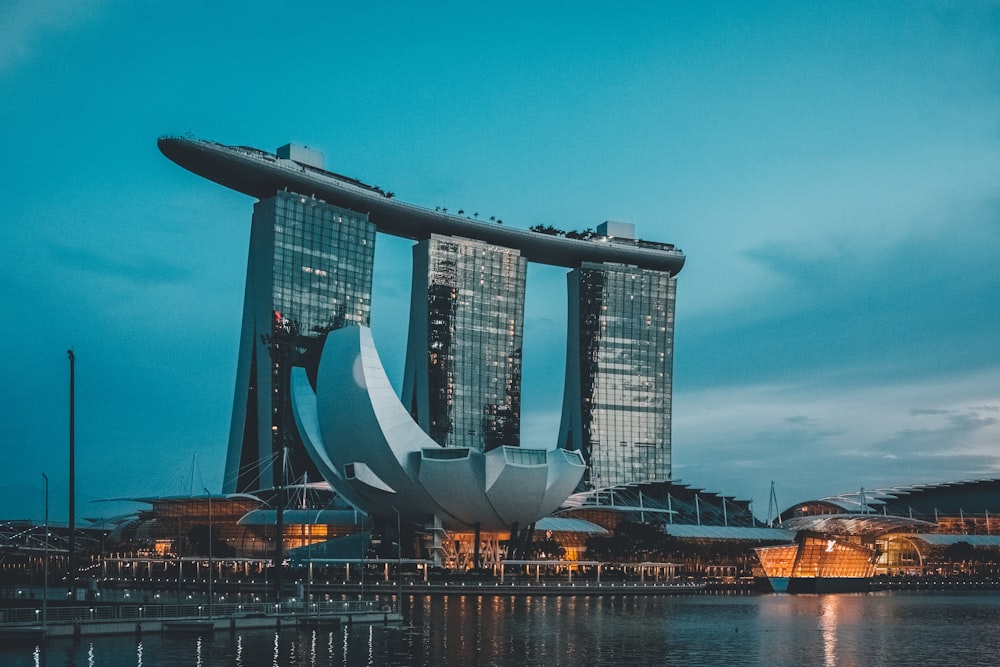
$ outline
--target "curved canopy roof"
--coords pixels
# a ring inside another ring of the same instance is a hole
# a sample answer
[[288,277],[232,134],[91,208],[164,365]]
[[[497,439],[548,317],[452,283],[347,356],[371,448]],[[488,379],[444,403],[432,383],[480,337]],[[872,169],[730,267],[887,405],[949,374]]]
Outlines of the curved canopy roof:
[[736,526],[720,526],[677,524],[664,525],[665,531],[670,535],[678,538],[768,542],[791,542],[794,538],[794,532],[778,528],[760,528]]
[[930,546],[941,546],[946,547],[963,542],[975,547],[994,548],[1000,548],[1000,535],[975,535],[953,534],[904,534],[891,536],[894,538],[904,538],[917,540],[921,541]]
[[[284,524],[321,525],[361,525],[361,520],[358,512],[354,510],[322,509],[288,509],[283,512],[282,520]],[[249,525],[272,526],[277,524],[277,511],[273,509],[257,509],[246,514],[237,521],[238,525]]]
[[782,517],[836,513],[893,516],[935,521],[939,515],[952,516],[979,514],[995,512],[1000,514],[1000,478],[943,483],[892,487],[871,490],[865,489],[798,503],[783,512]]
[[536,532],[552,531],[555,532],[568,532],[583,533],[600,535],[609,534],[608,530],[592,522],[577,518],[548,516],[540,519],[536,522],[535,527]]
[[673,525],[702,525],[755,527],[757,523],[752,514],[749,502],[682,483],[679,479],[643,482],[599,488],[571,494],[560,507],[560,515],[572,514],[582,510],[600,510],[629,514],[637,520]]
[[792,531],[808,531],[822,533],[842,535],[875,535],[905,528],[915,529],[930,528],[933,524],[920,520],[891,515],[837,514],[833,515],[820,515],[796,517],[782,521],[779,527]]

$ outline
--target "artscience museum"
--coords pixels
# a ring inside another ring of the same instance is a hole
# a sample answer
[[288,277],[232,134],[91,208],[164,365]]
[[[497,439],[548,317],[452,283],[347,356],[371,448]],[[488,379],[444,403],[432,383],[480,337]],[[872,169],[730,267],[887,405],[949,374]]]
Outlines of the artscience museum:
[[554,511],[575,489],[586,467],[580,453],[563,449],[544,450],[503,445],[484,453],[470,447],[441,447],[416,424],[395,395],[376,352],[369,328],[349,327],[328,333],[319,367],[314,394],[304,368],[293,368],[292,392],[296,422],[307,449],[327,480],[352,503],[382,516],[400,515],[409,523],[437,522],[435,526],[449,532],[466,532],[477,529],[489,532],[505,532],[530,524]]

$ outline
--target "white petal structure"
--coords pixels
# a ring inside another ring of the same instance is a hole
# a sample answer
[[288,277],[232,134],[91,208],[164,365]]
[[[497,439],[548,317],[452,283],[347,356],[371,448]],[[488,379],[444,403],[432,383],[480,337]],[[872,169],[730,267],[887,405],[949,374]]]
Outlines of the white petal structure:
[[362,510],[391,518],[397,511],[408,522],[428,524],[438,521],[448,531],[468,531],[478,526],[482,531],[505,532],[516,526],[523,527],[551,513],[575,489],[586,467],[580,453],[559,449],[549,450],[502,446],[485,454],[470,448],[442,448],[416,424],[396,396],[383,369],[368,328],[355,325],[330,332],[324,346],[314,394],[303,369],[293,368],[292,395],[296,425],[316,465],[335,489]]

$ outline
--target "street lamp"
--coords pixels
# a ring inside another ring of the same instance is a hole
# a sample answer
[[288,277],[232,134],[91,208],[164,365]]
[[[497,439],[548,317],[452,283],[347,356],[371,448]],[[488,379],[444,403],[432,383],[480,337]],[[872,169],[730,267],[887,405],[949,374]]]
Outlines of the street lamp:
[[402,538],[401,533],[401,520],[398,508],[394,507],[397,518],[397,571],[396,575],[397,583],[397,612],[402,615],[402,568],[401,545]]
[[211,494],[206,487],[203,487],[208,499],[208,576],[208,612],[209,618],[212,618],[212,604],[213,600],[212,593],[213,564],[212,545],[213,540],[212,529],[212,499]]
[[75,505],[75,356],[72,348],[67,351],[70,365],[69,428],[69,546],[68,560],[69,570],[67,579],[70,587],[70,596],[73,595],[77,575],[76,566]]
[[48,491],[49,487],[47,474],[41,473],[44,481],[45,493],[44,532],[45,530],[44,543],[43,590],[42,613],[42,627],[44,632],[47,627],[47,609],[48,587],[48,570],[49,562],[48,551],[49,545],[48,504],[49,498]]

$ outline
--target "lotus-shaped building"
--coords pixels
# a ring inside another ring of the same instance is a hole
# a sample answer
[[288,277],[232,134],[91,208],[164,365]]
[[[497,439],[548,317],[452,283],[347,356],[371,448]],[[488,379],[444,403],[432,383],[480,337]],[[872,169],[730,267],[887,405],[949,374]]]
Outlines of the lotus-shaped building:
[[399,401],[384,371],[368,327],[352,326],[329,332],[324,346],[313,391],[304,368],[293,368],[292,395],[296,424],[306,447],[326,478],[353,504],[376,515],[389,517],[398,512],[403,521],[453,532],[508,532],[526,526],[554,511],[579,483],[586,466],[579,452],[502,446],[483,453],[469,447],[442,447],[423,431]]

